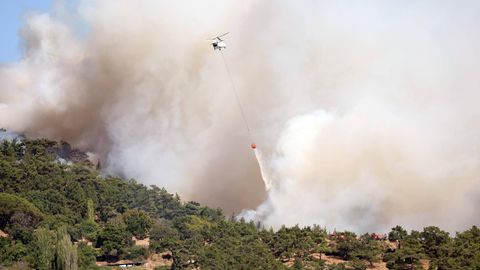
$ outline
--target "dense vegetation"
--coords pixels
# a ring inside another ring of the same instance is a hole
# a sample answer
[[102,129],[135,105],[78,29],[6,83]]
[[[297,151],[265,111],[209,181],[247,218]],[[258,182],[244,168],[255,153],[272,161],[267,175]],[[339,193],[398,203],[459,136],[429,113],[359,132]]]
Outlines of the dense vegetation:
[[[121,259],[144,260],[154,253],[169,252],[173,259],[172,269],[196,268],[209,269],[283,269],[289,267],[296,269],[364,269],[381,261],[385,261],[389,269],[420,269],[422,260],[429,260],[431,269],[480,269],[480,228],[474,227],[453,237],[436,227],[427,227],[420,231],[408,232],[398,225],[387,235],[390,241],[377,239],[368,234],[358,236],[351,232],[337,232],[329,235],[326,230],[317,226],[301,228],[297,226],[289,228],[283,227],[277,231],[266,229],[257,224],[225,218],[221,210],[204,207],[195,202],[182,202],[178,195],[169,194],[165,189],[154,186],[147,187],[134,181],[102,175],[83,153],[72,149],[67,143],[44,140],[31,140],[20,138],[12,141],[4,140],[0,146],[0,227],[9,237],[0,237],[0,267],[43,269],[96,269],[95,261],[115,261]],[[151,241],[148,247],[134,245],[133,239],[147,238]],[[346,263],[328,264],[323,260],[326,255],[341,259]]]

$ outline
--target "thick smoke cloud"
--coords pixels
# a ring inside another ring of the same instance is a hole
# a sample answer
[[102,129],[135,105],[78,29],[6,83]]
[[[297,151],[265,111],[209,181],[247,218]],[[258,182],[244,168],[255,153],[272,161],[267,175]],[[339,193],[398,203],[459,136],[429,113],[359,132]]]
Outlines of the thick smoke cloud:
[[[20,62],[3,65],[0,70],[0,126],[32,135],[67,140],[85,150],[98,153],[107,172],[136,178],[147,184],[158,184],[191,199],[236,212],[249,208],[249,216],[271,226],[315,223],[338,229],[383,230],[396,223],[414,227],[435,224],[450,230],[459,230],[479,221],[480,175],[479,78],[480,61],[479,4],[474,1],[364,1],[360,4],[349,1],[112,1],[81,1],[75,9],[77,21],[72,22],[66,11],[28,15],[20,32],[23,41],[24,57]],[[266,193],[254,153],[248,148],[251,141],[240,117],[220,55],[212,51],[205,39],[227,31],[231,32],[226,56],[256,141],[265,177],[270,188]]]

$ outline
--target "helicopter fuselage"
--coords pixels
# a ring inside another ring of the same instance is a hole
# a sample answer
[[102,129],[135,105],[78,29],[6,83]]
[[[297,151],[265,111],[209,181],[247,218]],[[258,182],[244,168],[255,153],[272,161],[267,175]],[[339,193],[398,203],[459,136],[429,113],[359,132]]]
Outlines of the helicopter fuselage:
[[212,45],[214,49],[215,50],[219,50],[226,49],[227,47],[225,42],[221,40],[217,40],[219,39],[212,41]]

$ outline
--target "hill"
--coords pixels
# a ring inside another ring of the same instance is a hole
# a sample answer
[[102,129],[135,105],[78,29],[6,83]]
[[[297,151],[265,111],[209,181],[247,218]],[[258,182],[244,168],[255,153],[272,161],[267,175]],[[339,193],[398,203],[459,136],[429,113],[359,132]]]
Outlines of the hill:
[[4,139],[0,145],[0,269],[96,269],[108,264],[139,264],[138,268],[173,269],[383,269],[423,269],[427,264],[432,269],[480,269],[480,230],[475,226],[454,236],[433,226],[417,231],[408,232],[398,225],[387,236],[372,234],[357,235],[351,232],[329,232],[320,226],[282,228],[277,231],[265,228],[260,224],[226,218],[221,209],[213,209],[192,201],[184,203],[179,196],[156,186],[144,186],[134,180],[102,175],[95,165],[90,162],[85,154],[72,148],[68,143],[41,139],[34,140],[20,137]]

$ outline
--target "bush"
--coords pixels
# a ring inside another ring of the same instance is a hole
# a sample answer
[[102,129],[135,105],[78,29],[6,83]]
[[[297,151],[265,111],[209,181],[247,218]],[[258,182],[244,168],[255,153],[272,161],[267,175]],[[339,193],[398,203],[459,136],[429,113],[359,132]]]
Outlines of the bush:
[[366,270],[367,268],[367,266],[364,261],[360,260],[353,260],[352,262],[352,266],[354,270]]
[[[21,260],[27,255],[27,248],[21,243],[14,243],[9,240],[11,239],[5,238],[0,238],[0,266],[11,266],[12,264]],[[3,268],[1,267],[0,267],[1,270]]]
[[123,249],[122,252],[121,259],[134,260],[142,260],[147,258],[148,256],[148,249],[144,247],[138,246],[131,246],[133,247],[128,247]]

